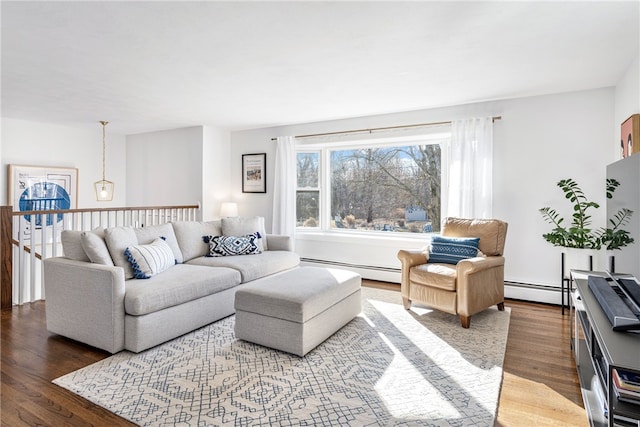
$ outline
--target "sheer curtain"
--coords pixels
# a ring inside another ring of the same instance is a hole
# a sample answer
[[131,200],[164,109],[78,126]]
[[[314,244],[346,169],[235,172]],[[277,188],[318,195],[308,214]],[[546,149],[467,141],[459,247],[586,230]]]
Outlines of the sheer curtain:
[[452,121],[452,135],[449,150],[449,182],[447,211],[446,215],[467,218],[492,218],[492,165],[493,143],[493,121],[492,117],[456,120]]
[[294,238],[296,223],[295,213],[296,205],[296,183],[297,177],[295,153],[295,137],[289,136],[277,137],[276,146],[275,171],[274,184],[273,218],[272,231],[275,234],[287,235]]

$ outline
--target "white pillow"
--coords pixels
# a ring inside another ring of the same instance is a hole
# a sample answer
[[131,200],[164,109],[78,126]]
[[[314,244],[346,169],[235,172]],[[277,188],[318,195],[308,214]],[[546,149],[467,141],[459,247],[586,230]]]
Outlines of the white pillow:
[[179,263],[183,263],[183,256],[175,235],[173,225],[170,223],[163,223],[165,224],[152,225],[138,228],[134,228],[137,240],[137,244],[148,244],[150,243],[159,237],[163,237],[174,253],[175,260]]
[[82,232],[81,237],[81,243],[84,250],[92,263],[102,264],[103,265],[114,266],[114,264],[106,244],[104,237],[104,230],[96,229],[95,230]]
[[203,241],[202,236],[208,235],[215,236],[222,235],[220,220],[203,222],[197,221],[180,221],[172,223],[177,241],[183,256],[183,263],[198,257],[205,256],[209,251],[209,246]]
[[132,227],[115,227],[105,229],[105,241],[113,262],[115,266],[123,267],[125,280],[133,278],[134,274],[130,264],[125,254],[126,247],[127,248],[138,244],[137,237]]
[[166,270],[177,263],[173,251],[167,242],[162,238],[158,238],[148,245],[140,245],[127,247],[125,251],[125,255],[130,263],[134,273],[134,277],[138,279],[147,279]]
[[221,221],[222,234],[225,236],[244,236],[253,234],[257,232],[261,235],[256,242],[261,252],[267,250],[268,250],[267,245],[264,221],[264,217],[255,216],[253,217],[239,217],[223,218]]
[[85,251],[82,246],[81,241],[81,231],[69,230],[63,230],[61,233],[61,240],[64,256],[74,260],[88,262],[90,261],[90,259]]

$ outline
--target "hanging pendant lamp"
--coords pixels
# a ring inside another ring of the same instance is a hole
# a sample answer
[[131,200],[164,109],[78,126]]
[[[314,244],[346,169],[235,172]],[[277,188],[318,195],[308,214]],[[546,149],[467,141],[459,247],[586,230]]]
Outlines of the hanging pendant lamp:
[[95,182],[94,184],[96,196],[97,201],[112,201],[114,188],[114,183],[105,179],[106,159],[106,125],[109,123],[106,121],[100,121],[103,127],[102,150],[102,180]]

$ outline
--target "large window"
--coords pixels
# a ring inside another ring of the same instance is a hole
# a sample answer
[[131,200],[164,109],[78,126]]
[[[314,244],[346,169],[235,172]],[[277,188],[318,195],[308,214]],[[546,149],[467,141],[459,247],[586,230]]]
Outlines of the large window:
[[297,152],[298,187],[297,192],[297,226],[303,228],[336,229],[372,232],[394,232],[417,233],[439,231],[441,208],[442,159],[440,146],[437,142],[421,141],[414,144],[400,145],[394,144],[340,147],[330,146]]

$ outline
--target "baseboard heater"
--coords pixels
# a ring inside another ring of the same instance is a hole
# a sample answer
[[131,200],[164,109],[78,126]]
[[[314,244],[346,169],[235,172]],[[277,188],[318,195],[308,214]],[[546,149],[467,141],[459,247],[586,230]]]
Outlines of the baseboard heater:
[[401,268],[382,267],[378,266],[362,265],[340,262],[324,260],[307,258],[301,258],[301,262],[307,262],[317,264],[331,265],[331,266],[351,268],[358,269],[363,269],[379,271],[383,271],[393,273],[401,273]]
[[539,284],[535,284],[519,282],[507,281],[505,279],[504,285],[518,288],[522,288],[540,290],[545,291],[556,292],[561,293],[561,288],[556,286]]

